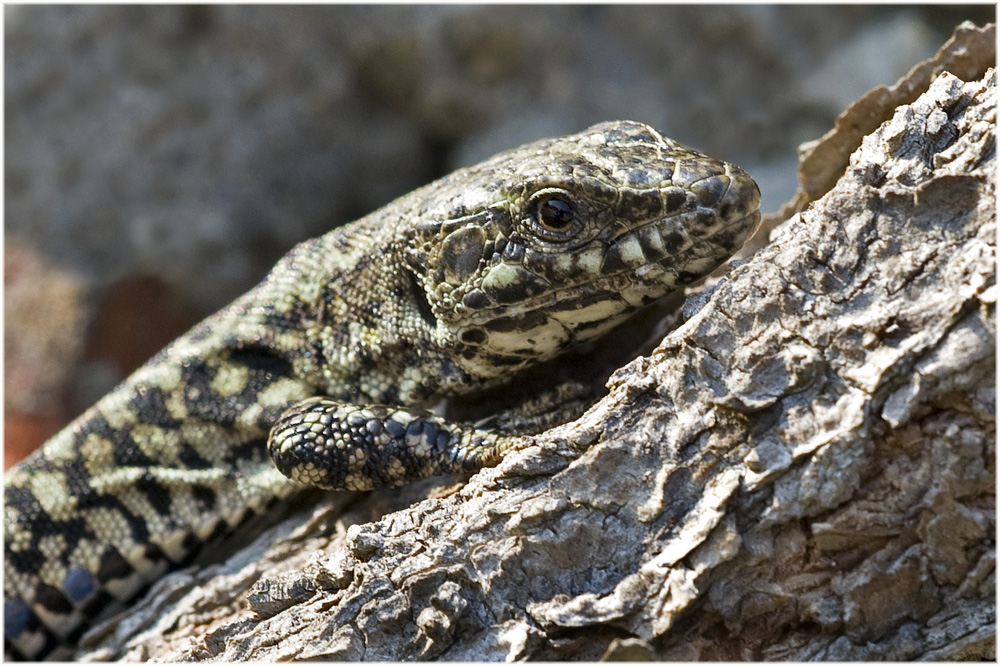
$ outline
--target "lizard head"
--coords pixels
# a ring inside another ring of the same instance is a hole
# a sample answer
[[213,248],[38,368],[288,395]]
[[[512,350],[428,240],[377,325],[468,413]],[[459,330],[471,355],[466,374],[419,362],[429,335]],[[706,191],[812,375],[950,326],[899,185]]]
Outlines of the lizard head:
[[448,347],[464,369],[476,378],[513,370],[549,359],[574,346],[609,331],[637,309],[707,275],[736,252],[758,227],[760,194],[756,184],[742,169],[687,149],[640,123],[609,121],[574,135],[527,144],[445,178],[457,187],[438,187],[441,197],[423,196],[417,224],[410,229],[405,255],[425,319],[433,326],[436,344]]

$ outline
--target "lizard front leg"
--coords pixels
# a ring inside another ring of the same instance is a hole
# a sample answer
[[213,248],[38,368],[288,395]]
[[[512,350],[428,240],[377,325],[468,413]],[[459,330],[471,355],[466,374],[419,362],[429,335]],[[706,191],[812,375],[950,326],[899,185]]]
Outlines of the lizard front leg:
[[479,469],[496,463],[517,438],[453,423],[427,410],[379,405],[359,406],[323,397],[315,397],[298,403],[284,412],[270,432],[268,451],[278,470],[289,478],[312,486],[329,489],[361,490],[397,486],[433,475]]

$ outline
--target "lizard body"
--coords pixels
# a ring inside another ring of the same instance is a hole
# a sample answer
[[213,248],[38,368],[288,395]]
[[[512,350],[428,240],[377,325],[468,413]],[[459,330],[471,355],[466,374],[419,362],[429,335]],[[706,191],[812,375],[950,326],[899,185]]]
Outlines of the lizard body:
[[708,274],[740,248],[759,223],[757,185],[741,169],[684,148],[643,124],[611,121],[567,137],[533,142],[442,178],[353,223],[293,248],[258,286],[175,341],[5,477],[5,644],[11,654],[34,659],[73,645],[98,616],[122,609],[147,584],[195,556],[201,545],[307,485],[361,490],[495,463],[513,439],[507,434],[451,422],[428,410],[442,398],[481,391],[612,329],[637,309]]

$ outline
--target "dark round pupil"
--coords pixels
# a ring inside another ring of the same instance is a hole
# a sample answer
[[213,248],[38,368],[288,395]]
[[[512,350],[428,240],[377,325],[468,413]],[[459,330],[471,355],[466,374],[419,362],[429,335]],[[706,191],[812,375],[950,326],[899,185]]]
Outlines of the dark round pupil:
[[542,226],[548,230],[555,231],[563,231],[569,228],[573,221],[573,210],[569,203],[559,198],[549,198],[540,203],[538,210],[539,220]]

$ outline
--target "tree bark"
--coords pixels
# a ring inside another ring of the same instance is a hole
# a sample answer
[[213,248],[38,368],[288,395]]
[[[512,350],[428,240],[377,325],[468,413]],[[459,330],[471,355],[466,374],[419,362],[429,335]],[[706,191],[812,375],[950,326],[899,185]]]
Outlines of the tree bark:
[[404,659],[489,660],[532,659],[831,660],[992,659],[995,651],[995,76],[993,71],[968,83],[946,72],[862,141],[833,190],[775,230],[769,244],[708,291],[688,300],[685,319],[649,356],[637,359],[611,376],[608,394],[576,421],[530,439],[500,464],[425,499],[434,482],[363,496],[335,493],[302,508],[222,564],[175,573],[162,581],[130,614],[99,629],[87,656],[169,660]]

